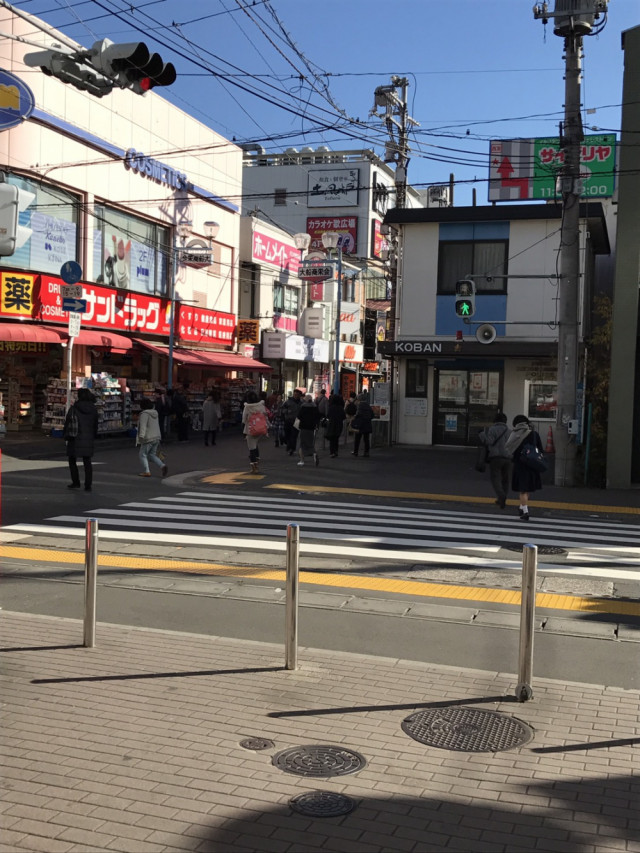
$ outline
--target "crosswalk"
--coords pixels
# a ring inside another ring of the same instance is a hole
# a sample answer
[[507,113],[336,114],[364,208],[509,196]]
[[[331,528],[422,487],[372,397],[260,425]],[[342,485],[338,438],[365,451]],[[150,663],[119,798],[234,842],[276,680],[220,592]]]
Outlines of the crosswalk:
[[46,519],[43,524],[19,524],[3,528],[7,531],[83,536],[87,518],[98,518],[101,539],[209,546],[220,548],[245,548],[272,551],[284,551],[287,524],[299,524],[301,552],[344,557],[364,557],[381,560],[512,569],[522,565],[517,547],[530,542],[552,556],[544,559],[545,569],[567,574],[640,580],[640,526],[590,518],[535,518],[523,525],[514,515],[436,509],[424,507],[315,499],[304,495],[293,497],[185,492],[125,503],[111,508],[93,508],[80,515],[59,515]]

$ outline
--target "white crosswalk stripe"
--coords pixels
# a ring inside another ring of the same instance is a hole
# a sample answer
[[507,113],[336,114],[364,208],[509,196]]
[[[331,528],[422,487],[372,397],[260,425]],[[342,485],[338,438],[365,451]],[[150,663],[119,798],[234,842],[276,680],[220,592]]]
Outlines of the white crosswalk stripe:
[[390,505],[308,498],[216,493],[186,492],[122,504],[114,508],[95,508],[82,515],[61,515],[48,518],[45,524],[18,524],[4,529],[13,531],[83,535],[87,517],[98,519],[102,537],[131,541],[149,541],[188,544],[206,544],[276,551],[283,550],[287,524],[299,524],[302,549],[315,550],[321,540],[324,554],[365,556],[378,559],[513,568],[521,565],[521,557],[515,548],[525,543],[564,549],[568,552],[545,562],[545,569],[574,574],[579,573],[607,577],[640,578],[640,526],[587,517],[567,518],[535,516],[529,523],[521,523],[514,514],[442,510],[424,506]]

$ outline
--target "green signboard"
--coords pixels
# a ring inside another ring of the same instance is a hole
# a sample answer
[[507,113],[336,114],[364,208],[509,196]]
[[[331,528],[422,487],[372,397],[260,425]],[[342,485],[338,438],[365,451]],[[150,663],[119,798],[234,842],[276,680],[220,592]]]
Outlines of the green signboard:
[[[580,171],[584,184],[581,196],[587,198],[609,197],[613,195],[615,183],[615,149],[616,137],[614,133],[585,136],[581,149],[581,161]],[[534,140],[534,173],[531,199],[552,199],[560,195],[556,187],[556,179],[564,161],[564,153],[560,146],[560,139],[556,138],[543,138]]]

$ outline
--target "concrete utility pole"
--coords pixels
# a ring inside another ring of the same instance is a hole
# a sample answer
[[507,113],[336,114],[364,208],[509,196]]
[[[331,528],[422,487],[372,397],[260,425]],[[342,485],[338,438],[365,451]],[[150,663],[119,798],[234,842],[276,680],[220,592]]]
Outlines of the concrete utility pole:
[[584,138],[581,115],[581,71],[583,36],[597,34],[604,26],[604,22],[594,30],[594,22],[602,12],[606,13],[608,0],[556,0],[555,11],[549,12],[547,2],[534,6],[534,18],[541,19],[545,25],[550,17],[554,19],[554,33],[564,39],[565,63],[565,110],[560,142],[564,160],[558,178],[563,210],[560,245],[559,315],[558,327],[556,449],[555,484],[559,486],[574,486],[576,478],[576,399],[577,395],[580,261],[580,198],[583,187],[580,171],[580,159],[582,143]]
[[[385,149],[384,163],[396,163],[395,176],[396,208],[406,208],[407,188],[407,172],[409,157],[408,129],[410,124],[416,126],[420,124],[408,115],[407,97],[409,80],[393,75],[391,79],[391,85],[377,87],[374,93],[374,105],[369,115],[384,118],[389,136]],[[388,235],[389,249],[390,306],[386,340],[395,340],[397,285],[400,248],[397,232],[391,228]],[[394,401],[393,388],[395,384],[395,371],[394,360],[390,358],[390,378],[391,387],[388,444],[392,444],[392,426],[394,419]],[[378,107],[385,109],[383,113],[378,113]]]

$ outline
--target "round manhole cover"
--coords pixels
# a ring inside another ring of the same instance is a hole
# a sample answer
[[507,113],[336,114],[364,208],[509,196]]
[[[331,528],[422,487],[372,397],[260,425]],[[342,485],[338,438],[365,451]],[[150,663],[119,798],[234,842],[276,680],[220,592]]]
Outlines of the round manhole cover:
[[403,720],[402,729],[415,740],[426,745],[455,751],[478,752],[495,752],[517,748],[529,742],[533,737],[533,730],[521,720],[498,712],[456,706],[417,712]]
[[303,793],[291,799],[288,804],[295,811],[305,816],[320,817],[334,817],[348,814],[355,809],[356,805],[355,801],[346,795],[328,791],[317,790]]
[[322,777],[341,776],[355,773],[366,766],[366,760],[362,755],[354,751],[337,746],[325,745],[307,745],[287,749],[273,756],[272,763],[277,767],[286,772],[307,777]]
[[271,740],[258,737],[253,737],[242,740],[240,746],[248,750],[259,751],[268,749],[274,747],[275,743]]
[[[538,547],[538,555],[542,556],[547,555],[567,555],[567,550],[559,546],[542,545]],[[522,553],[524,545],[520,544],[507,544],[502,546],[504,550]]]

